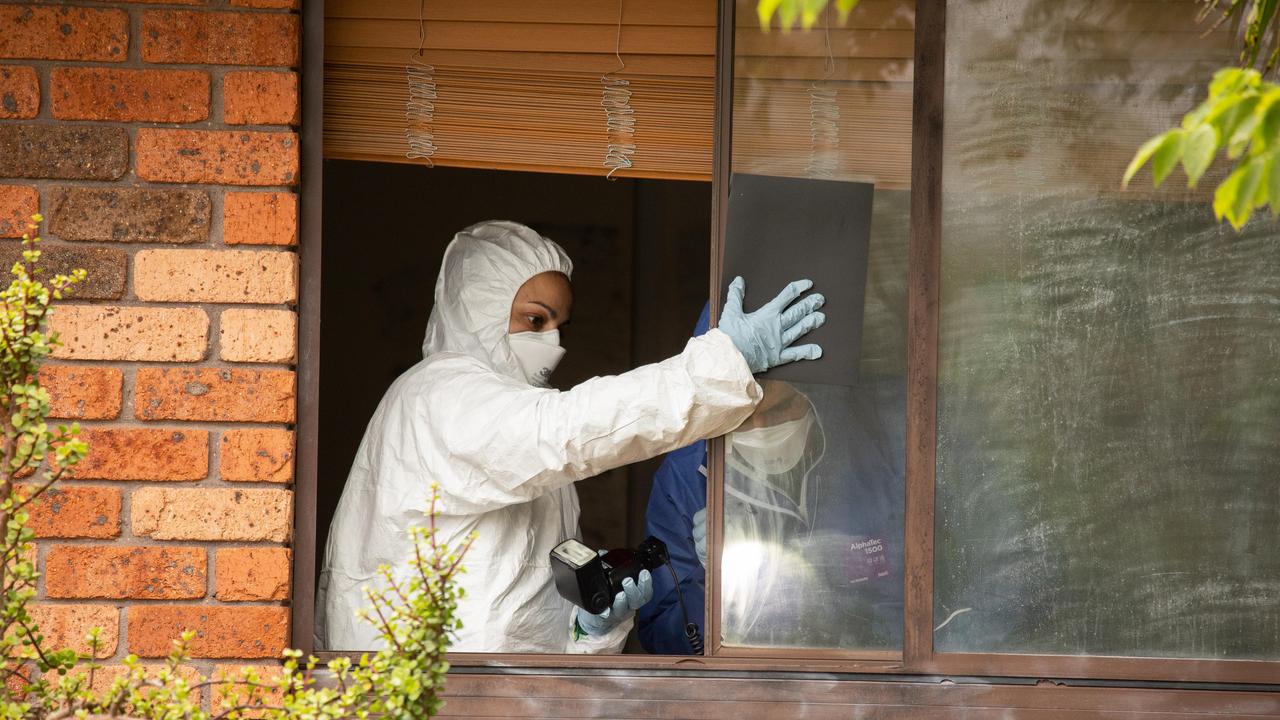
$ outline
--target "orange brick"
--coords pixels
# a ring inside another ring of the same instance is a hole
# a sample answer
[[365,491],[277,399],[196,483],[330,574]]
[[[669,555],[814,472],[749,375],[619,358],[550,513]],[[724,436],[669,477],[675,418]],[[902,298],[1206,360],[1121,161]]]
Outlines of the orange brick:
[[229,72],[224,78],[224,116],[226,124],[241,125],[299,125],[298,77],[296,73],[265,71]]
[[238,370],[207,368],[184,370],[164,368],[141,368],[138,372],[133,401],[134,412],[144,420],[203,420],[250,423],[292,423],[296,409],[293,373],[286,370]]
[[127,13],[122,10],[41,6],[23,3],[0,5],[0,57],[59,60],[106,61],[120,62],[126,59],[129,39]]
[[141,179],[160,182],[239,185],[292,185],[297,182],[299,163],[297,135],[290,132],[230,131],[139,128],[136,140],[136,171]]
[[145,62],[227,65],[298,66],[300,58],[300,26],[298,15],[252,13],[156,10],[143,12],[141,54]]
[[205,358],[209,336],[209,317],[203,309],[72,305],[62,305],[54,308],[50,323],[51,328],[59,334],[62,346],[56,348],[52,357],[77,360],[183,361],[197,361]]
[[[256,708],[263,705],[270,706],[280,706],[284,694],[274,687],[282,675],[283,669],[280,665],[221,665],[216,668],[211,678],[225,683],[211,687],[211,706],[214,716],[221,715],[238,706],[246,706]],[[239,715],[243,718],[252,718],[261,717],[257,710],[247,709]],[[256,678],[256,683],[272,686],[253,688],[243,681],[248,677]]]
[[39,196],[37,188],[23,185],[0,185],[0,237],[9,238],[17,238],[28,232],[28,227],[31,222],[31,217],[38,212]]
[[136,535],[165,540],[242,541],[286,542],[290,539],[292,518],[292,492],[282,489],[231,489],[211,488],[187,489],[165,488],[144,488],[133,492],[131,510],[133,531]]
[[220,320],[220,357],[224,360],[234,362],[280,363],[293,363],[296,357],[297,331],[297,318],[295,312],[288,310],[230,309],[223,311]]
[[143,368],[138,370],[135,385],[135,414],[145,420],[184,420],[230,422],[290,423],[294,421],[296,406],[294,372],[282,370],[247,370],[206,368],[183,370],[167,368]]
[[293,480],[295,434],[287,429],[236,429],[227,431],[222,435],[220,454],[220,475],[223,480],[235,482],[266,482],[287,483]]
[[29,506],[30,516],[28,525],[38,538],[81,538],[102,539],[119,537],[122,502],[122,492],[116,488],[60,483],[46,491]]
[[134,285],[136,295],[142,300],[164,302],[200,302],[274,304],[294,302],[297,297],[297,255],[291,252],[235,250],[165,249],[141,251],[134,258]]
[[208,431],[188,428],[178,429],[163,429],[110,427],[82,429],[81,437],[89,446],[89,454],[69,472],[77,479],[186,481],[202,479],[208,475],[209,441]]
[[114,655],[119,643],[119,611],[110,605],[84,604],[37,604],[29,606],[31,617],[45,637],[45,647],[52,649],[72,649],[87,656],[91,649],[85,637],[93,627],[101,628],[100,645],[95,657],[104,658]]
[[40,91],[38,78],[34,68],[25,66],[0,66],[0,118],[17,119],[33,118],[39,113]]
[[[116,680],[130,676],[130,669],[122,664],[104,663],[93,671],[91,684],[89,671],[82,665],[66,674],[65,678],[77,680],[83,687],[89,688],[100,697],[105,697]],[[197,669],[188,665],[178,665],[176,675],[186,682],[188,688],[196,688],[191,690],[188,697],[198,707],[203,696],[203,689],[196,687],[204,679]],[[167,663],[139,663],[140,667],[144,668],[147,678],[159,681]],[[56,671],[50,671],[44,675],[45,679],[56,687],[64,676],[59,676]],[[147,696],[160,691],[159,687],[149,686],[140,689],[140,694]],[[122,719],[132,716],[126,707],[124,714],[116,716]],[[89,715],[97,720],[105,720],[106,715]],[[166,692],[174,689],[170,686],[163,689]]]
[[182,123],[204,120],[209,117],[210,79],[206,72],[187,70],[145,70],[83,67],[53,69],[51,75],[51,107],[54,118],[72,120],[143,121]]
[[224,242],[229,245],[242,244],[273,245],[295,245],[297,241],[297,196],[292,193],[246,193],[230,192],[225,195],[224,214]]
[[39,371],[39,383],[48,392],[50,399],[50,416],[54,418],[79,420],[96,419],[112,419],[119,416],[122,404],[123,373],[119,368],[57,365],[46,364]]
[[216,576],[216,597],[220,601],[288,600],[290,596],[291,552],[288,548],[260,547],[256,548],[223,548],[216,550],[215,558]]
[[197,634],[190,648],[192,658],[275,658],[285,649],[289,630],[289,608],[272,606],[183,606],[143,605],[130,607],[127,630],[129,651],[142,657],[161,657],[168,654],[173,640],[189,629]]
[[45,581],[46,595],[51,598],[80,599],[195,599],[205,597],[207,581],[207,553],[203,548],[183,547],[134,547],[111,545],[54,545],[45,557]]

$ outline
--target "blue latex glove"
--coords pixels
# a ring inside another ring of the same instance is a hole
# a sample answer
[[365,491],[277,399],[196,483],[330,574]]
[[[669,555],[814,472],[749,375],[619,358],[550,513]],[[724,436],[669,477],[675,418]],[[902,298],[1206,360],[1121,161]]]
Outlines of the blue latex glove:
[[705,570],[707,562],[706,512],[704,508],[693,514],[692,539],[694,541],[695,551],[698,559]]
[[760,373],[776,366],[803,359],[818,359],[823,352],[817,344],[792,345],[796,340],[825,322],[824,314],[816,311],[826,302],[821,294],[815,293],[796,302],[799,297],[814,285],[810,280],[801,280],[790,283],[777,297],[753,313],[744,313],[745,280],[737,276],[730,285],[724,309],[718,327],[729,336],[745,358],[752,373]]
[[581,608],[577,608],[577,622],[580,628],[589,635],[596,636],[604,635],[631,616],[640,608],[650,601],[653,596],[652,576],[647,569],[641,571],[638,576],[638,583],[630,578],[625,578],[622,583],[622,591],[617,594],[611,607],[606,609],[598,615],[590,614]]

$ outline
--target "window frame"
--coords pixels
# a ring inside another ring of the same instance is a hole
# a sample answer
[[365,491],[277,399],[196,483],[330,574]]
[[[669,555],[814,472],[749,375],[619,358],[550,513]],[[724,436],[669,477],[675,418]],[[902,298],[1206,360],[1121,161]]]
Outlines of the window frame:
[[[908,260],[907,433],[904,571],[904,631],[902,652],[724,647],[720,641],[720,578],[716,561],[707,570],[706,656],[613,655],[609,656],[451,653],[449,661],[463,672],[481,672],[486,668],[534,668],[591,674],[602,671],[673,672],[679,676],[722,671],[742,674],[833,673],[869,676],[971,676],[999,683],[1025,679],[1116,681],[1125,687],[1152,681],[1181,688],[1230,682],[1246,690],[1280,691],[1280,661],[934,652],[933,642],[934,501],[941,229],[946,0],[917,0],[913,79],[911,196]],[[312,653],[316,567],[316,512],[318,450],[322,252],[324,0],[307,0],[302,9],[302,88],[299,340],[291,615],[292,647]],[[711,255],[711,288],[719,288],[728,196],[735,0],[718,0]],[[711,440],[709,452],[708,532],[712,558],[722,549],[723,438]],[[319,651],[320,660],[356,654]],[[720,298],[712,292],[712,317],[719,315]]]

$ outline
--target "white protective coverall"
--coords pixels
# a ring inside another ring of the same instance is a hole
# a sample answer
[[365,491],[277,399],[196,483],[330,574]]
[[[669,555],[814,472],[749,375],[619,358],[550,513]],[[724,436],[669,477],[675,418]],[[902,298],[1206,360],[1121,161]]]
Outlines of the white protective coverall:
[[565,392],[532,387],[524,380],[507,339],[511,306],[517,291],[530,277],[546,271],[571,272],[571,262],[559,246],[520,224],[498,221],[478,224],[458,234],[445,251],[424,344],[424,359],[392,383],[368,425],[332,523],[319,583],[316,634],[317,649],[372,650],[382,646],[375,630],[355,614],[367,604],[361,587],[376,584],[376,567],[386,563],[405,579],[412,548],[408,528],[424,523],[432,482],[440,486],[437,526],[441,541],[458,548],[473,530],[478,537],[466,556],[460,581],[466,593],[458,609],[463,626],[452,649],[461,652],[617,652],[633,623],[625,620],[604,636],[573,639],[574,607],[555,591],[548,554],[556,544],[579,533],[579,504],[573,482],[734,430],[752,412],[762,393],[737,347],[718,329],[691,340],[678,356],[616,376],[593,378]]

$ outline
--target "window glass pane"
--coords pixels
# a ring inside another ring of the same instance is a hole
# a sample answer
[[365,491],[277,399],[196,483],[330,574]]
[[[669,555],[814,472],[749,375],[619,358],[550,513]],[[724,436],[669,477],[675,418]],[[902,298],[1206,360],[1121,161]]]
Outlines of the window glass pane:
[[1280,658],[1280,367],[1280,255],[1275,221],[1260,217],[1239,236],[1215,223],[1209,195],[1222,174],[1207,178],[1200,192],[1187,192],[1180,172],[1156,192],[1145,170],[1128,192],[1118,186],[1127,161],[1142,141],[1173,125],[1202,98],[1213,69],[1234,62],[1231,38],[1195,23],[1199,3],[1065,0],[988,0],[948,3],[937,479],[935,645],[939,651],[1044,653],[1223,658]]
[[[760,31],[755,0],[737,2],[733,99],[732,172],[875,183],[864,315],[857,387],[765,382],[766,398],[754,416],[728,440],[725,462],[725,541],[722,560],[722,636],[727,645],[841,648],[851,650],[899,650],[901,643],[907,226],[908,228],[914,4],[900,0],[864,0],[843,26],[832,11],[812,31]],[[749,309],[768,300],[749,291]]]

